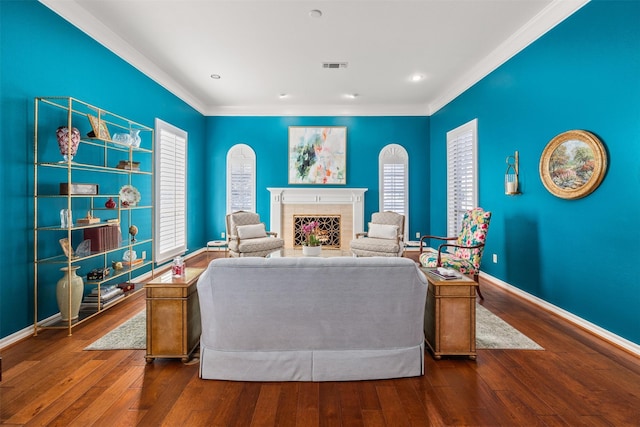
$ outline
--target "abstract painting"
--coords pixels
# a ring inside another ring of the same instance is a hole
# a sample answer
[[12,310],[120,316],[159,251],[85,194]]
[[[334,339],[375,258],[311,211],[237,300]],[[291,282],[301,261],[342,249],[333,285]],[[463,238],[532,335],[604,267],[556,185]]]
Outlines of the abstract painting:
[[289,131],[289,184],[329,184],[342,185],[346,184],[346,127],[335,126],[323,127],[306,127],[290,126]]

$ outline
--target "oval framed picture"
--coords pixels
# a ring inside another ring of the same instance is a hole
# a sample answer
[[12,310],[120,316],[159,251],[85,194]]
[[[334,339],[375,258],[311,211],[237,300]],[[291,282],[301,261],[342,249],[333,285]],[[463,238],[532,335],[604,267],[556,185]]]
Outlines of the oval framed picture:
[[558,197],[566,199],[577,199],[587,196],[597,188],[604,178],[607,165],[607,158],[604,146],[600,140],[590,132],[582,130],[572,130],[560,134],[555,137],[547,144],[540,159],[539,172],[543,183],[549,192]]

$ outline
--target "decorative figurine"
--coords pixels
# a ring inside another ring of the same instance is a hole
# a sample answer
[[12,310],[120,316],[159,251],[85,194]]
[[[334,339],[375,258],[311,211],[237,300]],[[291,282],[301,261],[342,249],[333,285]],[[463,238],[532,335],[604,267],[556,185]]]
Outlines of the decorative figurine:
[[132,237],[131,240],[131,242],[135,242],[136,241],[135,236],[137,235],[138,231],[138,230],[137,226],[133,225],[131,225],[128,230]]

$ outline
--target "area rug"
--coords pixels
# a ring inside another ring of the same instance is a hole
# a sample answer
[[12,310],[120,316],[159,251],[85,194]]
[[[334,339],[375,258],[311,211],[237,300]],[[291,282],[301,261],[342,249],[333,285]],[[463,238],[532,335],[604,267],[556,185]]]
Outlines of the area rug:
[[106,334],[88,346],[83,350],[109,350],[132,349],[146,349],[146,310],[143,310],[136,314],[130,319]]
[[[476,305],[476,341],[477,349],[499,349],[544,350],[542,347],[481,305]],[[130,349],[146,349],[146,310],[142,310],[127,321],[88,346],[84,350],[107,350]]]
[[476,304],[476,345],[477,349],[507,349],[530,350],[545,350],[535,342],[503,320],[479,304]]

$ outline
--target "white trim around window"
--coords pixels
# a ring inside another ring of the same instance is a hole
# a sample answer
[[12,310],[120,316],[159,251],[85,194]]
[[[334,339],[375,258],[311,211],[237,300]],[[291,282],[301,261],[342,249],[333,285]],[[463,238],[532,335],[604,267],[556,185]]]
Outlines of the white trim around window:
[[187,132],[156,118],[155,123],[155,161],[156,221],[154,245],[155,245],[156,262],[160,264],[178,255],[184,254],[187,250],[186,197],[187,181],[187,148],[188,136]]

